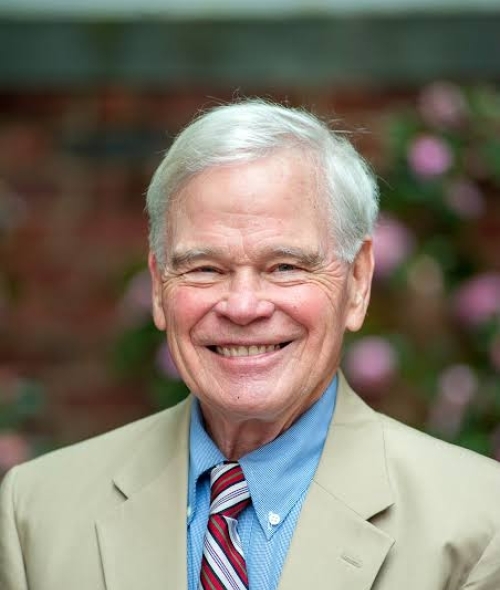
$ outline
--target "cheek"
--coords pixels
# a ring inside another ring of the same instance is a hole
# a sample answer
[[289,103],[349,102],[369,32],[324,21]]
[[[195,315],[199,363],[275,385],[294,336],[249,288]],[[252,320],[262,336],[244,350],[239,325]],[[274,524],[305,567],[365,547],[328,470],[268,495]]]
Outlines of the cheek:
[[339,315],[340,303],[336,294],[322,285],[305,285],[295,290],[293,299],[289,299],[286,305],[289,315],[297,321],[305,326],[318,330],[326,328],[333,319]]
[[213,305],[213,298],[204,293],[188,288],[176,288],[165,293],[164,299],[165,303],[166,320],[167,324],[166,329],[175,330],[176,332],[189,331],[206,315]]

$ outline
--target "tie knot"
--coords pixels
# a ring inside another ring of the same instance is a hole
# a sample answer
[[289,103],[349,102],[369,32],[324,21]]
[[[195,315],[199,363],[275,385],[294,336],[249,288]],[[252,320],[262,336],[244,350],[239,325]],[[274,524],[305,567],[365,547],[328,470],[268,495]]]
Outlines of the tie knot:
[[226,462],[211,469],[210,478],[211,496],[210,515],[216,514],[220,514],[228,517],[237,518],[240,513],[250,502],[250,495],[248,485],[245,479],[241,466],[236,462]]

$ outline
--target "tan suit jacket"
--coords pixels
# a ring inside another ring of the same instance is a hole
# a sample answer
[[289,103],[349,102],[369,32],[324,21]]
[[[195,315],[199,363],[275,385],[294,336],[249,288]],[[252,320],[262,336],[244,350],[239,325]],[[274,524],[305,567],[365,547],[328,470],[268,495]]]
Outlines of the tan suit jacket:
[[[341,377],[336,410],[321,459],[303,507],[282,574],[279,590],[319,589],[348,590],[500,590],[500,468],[497,463],[439,441],[373,412],[352,392]],[[54,453],[12,470],[1,489],[0,527],[0,590],[185,590],[187,586],[186,561],[186,526],[189,400],[176,407],[97,438]]]

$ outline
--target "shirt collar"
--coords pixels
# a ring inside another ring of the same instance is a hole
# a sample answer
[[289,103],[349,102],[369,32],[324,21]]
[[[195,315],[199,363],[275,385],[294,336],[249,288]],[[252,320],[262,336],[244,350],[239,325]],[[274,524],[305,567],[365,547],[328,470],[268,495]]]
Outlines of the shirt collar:
[[[260,524],[269,539],[284,521],[292,508],[308,489],[321,455],[335,405],[338,380],[336,376],[324,393],[292,426],[271,442],[242,457],[239,461],[249,486],[253,506]],[[196,485],[200,476],[215,465],[226,459],[214,443],[205,430],[198,401],[195,399],[192,408],[190,428],[190,455],[188,501],[192,511],[196,510]]]

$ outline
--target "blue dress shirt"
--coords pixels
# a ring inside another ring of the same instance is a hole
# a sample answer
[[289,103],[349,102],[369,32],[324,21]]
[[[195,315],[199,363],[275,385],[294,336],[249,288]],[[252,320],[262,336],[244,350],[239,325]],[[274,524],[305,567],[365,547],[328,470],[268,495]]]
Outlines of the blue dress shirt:
[[[334,409],[337,389],[337,378],[335,378],[320,399],[289,428],[273,441],[242,457],[239,461],[249,486],[252,503],[238,518],[238,529],[247,566],[250,588],[274,590],[278,585],[283,565],[304,499],[320,458]],[[226,459],[204,429],[199,403],[194,399],[190,427],[190,453],[188,487],[187,529],[188,547],[188,590],[197,590],[210,502],[209,470]]]

